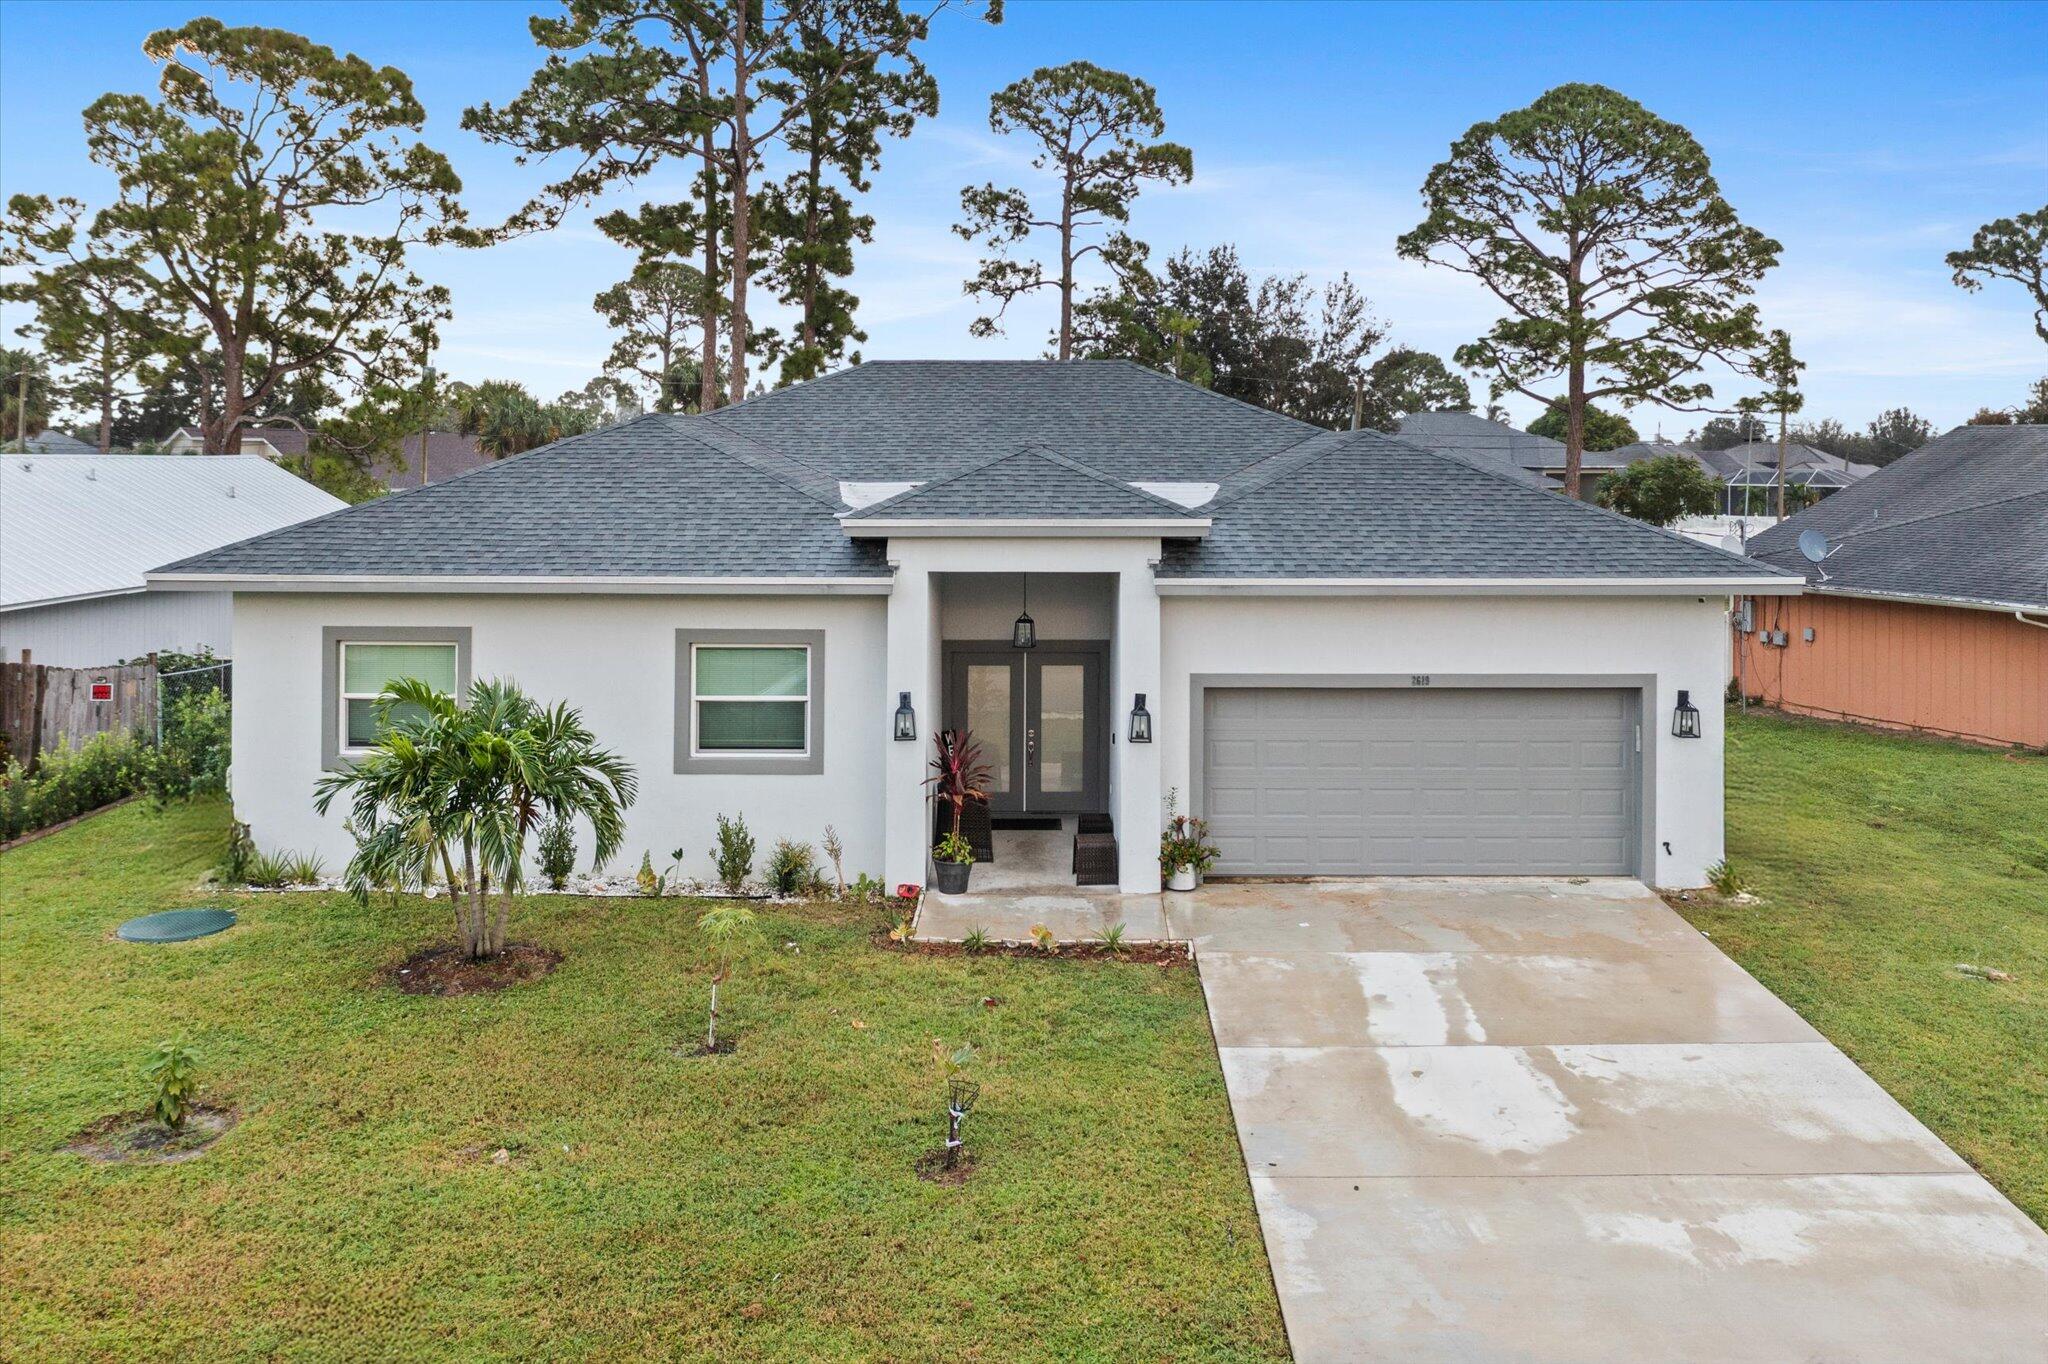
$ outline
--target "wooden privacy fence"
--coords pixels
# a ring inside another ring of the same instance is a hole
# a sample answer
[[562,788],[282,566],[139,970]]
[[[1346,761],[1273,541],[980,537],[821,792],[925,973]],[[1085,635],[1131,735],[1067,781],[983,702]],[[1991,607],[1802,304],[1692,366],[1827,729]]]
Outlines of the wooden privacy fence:
[[157,674],[154,662],[89,669],[63,668],[33,664],[25,651],[21,663],[0,663],[0,738],[9,756],[31,767],[37,755],[62,743],[75,749],[96,733],[140,731],[152,737],[157,717]]

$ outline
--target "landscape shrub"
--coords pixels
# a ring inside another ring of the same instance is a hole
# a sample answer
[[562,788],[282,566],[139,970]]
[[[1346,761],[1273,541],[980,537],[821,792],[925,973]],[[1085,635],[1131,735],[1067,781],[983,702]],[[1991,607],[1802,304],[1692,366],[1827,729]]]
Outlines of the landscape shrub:
[[728,817],[721,814],[717,818],[717,841],[712,853],[719,882],[729,894],[738,895],[744,892],[746,881],[751,874],[756,850],[756,840],[745,824],[743,816]]
[[99,733],[75,749],[63,743],[43,752],[34,774],[29,774],[18,760],[10,760],[0,778],[0,840],[9,839],[77,817],[138,791],[150,751],[130,735]]
[[559,892],[566,888],[568,877],[573,873],[576,849],[573,823],[565,817],[551,821],[542,828],[538,844],[538,858],[542,877],[549,889]]
[[230,753],[231,710],[224,693],[212,688],[190,691],[174,699],[165,710],[162,741],[155,750],[147,752],[143,768],[143,784],[157,806],[198,794],[216,794],[225,790]]
[[772,890],[779,896],[800,896],[814,893],[820,880],[814,850],[808,843],[797,843],[787,839],[777,840],[770,857],[767,875]]

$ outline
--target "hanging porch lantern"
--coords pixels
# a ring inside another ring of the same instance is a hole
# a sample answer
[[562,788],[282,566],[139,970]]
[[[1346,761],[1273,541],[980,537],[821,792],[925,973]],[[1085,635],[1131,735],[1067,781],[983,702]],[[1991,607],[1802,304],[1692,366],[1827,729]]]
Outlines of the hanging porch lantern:
[[1013,625],[1012,644],[1013,648],[1026,650],[1035,648],[1037,643],[1035,622],[1028,612],[1028,573],[1023,578],[1022,610]]

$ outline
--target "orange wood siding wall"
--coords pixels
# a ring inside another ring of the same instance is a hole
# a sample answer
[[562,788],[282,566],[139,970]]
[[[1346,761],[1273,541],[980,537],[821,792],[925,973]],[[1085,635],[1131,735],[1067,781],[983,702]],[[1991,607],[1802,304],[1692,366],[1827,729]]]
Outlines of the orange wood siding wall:
[[[1735,633],[1735,674],[1748,696],[1794,712],[1925,731],[1986,742],[2048,747],[2048,630],[2024,624],[2007,612],[1928,606],[1809,594],[1792,598],[1759,598],[1753,602],[1758,634]],[[1785,630],[1788,642],[1783,648],[1759,643],[1762,629]],[[1802,636],[1809,627],[1815,632],[1811,643]]]

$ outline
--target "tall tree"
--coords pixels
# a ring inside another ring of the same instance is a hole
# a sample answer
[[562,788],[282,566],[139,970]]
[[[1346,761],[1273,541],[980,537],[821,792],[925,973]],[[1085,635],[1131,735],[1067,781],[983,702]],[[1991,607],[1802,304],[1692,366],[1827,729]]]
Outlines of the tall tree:
[[1982,407],[1968,420],[1968,425],[2048,424],[2048,378],[2042,378],[2029,387],[2027,400],[2011,409],[1997,409]]
[[[1056,180],[1057,199],[1035,207],[1027,191],[988,183],[961,191],[963,217],[953,230],[964,239],[981,241],[994,252],[964,286],[968,295],[994,303],[994,311],[976,319],[969,330],[981,338],[999,333],[1006,308],[1019,297],[1048,287],[1059,294],[1056,358],[1073,358],[1077,265],[1094,254],[1121,280],[1142,269],[1147,249],[1118,226],[1091,241],[1083,239],[1101,228],[1128,223],[1131,205],[1146,182],[1184,183],[1192,177],[1192,153],[1187,147],[1161,140],[1166,126],[1150,83],[1078,60],[1058,67],[1044,67],[996,92],[990,102],[989,126],[998,134],[1020,133],[1038,145],[1031,166]],[[1041,231],[1055,235],[1057,264],[1052,271],[1036,259],[1019,259],[1011,252]]]
[[2048,205],[2039,210],[1993,221],[1978,229],[1969,248],[1947,254],[1946,260],[1956,285],[1973,292],[1981,289],[1985,279],[2004,279],[2018,284],[2027,292],[2034,306],[2034,327],[2039,338],[2048,342]]
[[[424,284],[405,267],[410,246],[438,241],[461,220],[458,180],[446,159],[412,137],[426,117],[407,76],[281,30],[227,25],[203,18],[149,35],[143,51],[161,66],[158,99],[109,93],[84,111],[89,155],[119,176],[119,197],[93,217],[88,250],[98,260],[138,263],[169,332],[156,347],[165,362],[195,369],[204,395],[200,429],[208,453],[231,450],[240,427],[300,375],[359,388],[404,377],[447,315],[447,292]],[[330,230],[336,214],[346,214],[356,231]]]
[[1402,256],[1473,275],[1510,310],[1486,335],[1455,353],[1460,366],[1491,373],[1494,396],[1510,391],[1566,407],[1566,492],[1578,497],[1587,403],[1609,397],[1628,407],[1647,401],[1678,409],[1694,408],[1712,396],[1712,386],[1694,377],[1710,358],[1732,363],[1759,343],[1756,308],[1746,301],[1755,280],[1778,261],[1779,243],[1740,223],[1711,174],[1709,159],[1693,135],[1617,92],[1595,84],[1564,84],[1527,107],[1472,126],[1427,177],[1423,190],[1429,216],[1398,242]]
[[1366,372],[1360,391],[1358,426],[1389,432],[1396,431],[1403,417],[1427,411],[1471,411],[1473,404],[1468,382],[1432,353],[1397,346],[1375,361]]
[[886,65],[877,59],[882,43],[852,54],[845,50],[846,35],[873,27],[916,22],[897,11],[878,9],[863,22],[852,17],[861,0],[836,0],[799,9],[795,15],[796,40],[787,64],[788,98],[796,114],[785,137],[798,169],[765,191],[759,205],[766,276],[779,301],[797,314],[791,335],[763,334],[763,356],[779,365],[779,383],[787,384],[815,377],[846,356],[848,345],[867,339],[854,320],[859,300],[839,282],[853,273],[855,244],[872,241],[873,217],[858,213],[848,193],[866,194],[880,163],[883,136],[907,137],[917,121],[938,111],[938,84],[920,60],[907,33],[899,36],[900,61]]
[[1320,289],[1301,274],[1269,276],[1254,283],[1232,246],[1222,245],[1199,254],[1185,249],[1167,261],[1162,271],[1136,270],[1114,288],[1100,288],[1075,310],[1075,353],[1081,356],[1127,358],[1268,409],[1335,429],[1352,424],[1360,382],[1367,380],[1367,360],[1386,335],[1365,297],[1346,275]]
[[0,346],[0,443],[12,448],[21,438],[40,434],[48,428],[53,414],[53,385],[42,357],[34,350]]
[[1722,415],[1709,418],[1693,438],[1699,449],[1707,451],[1717,451],[1763,439],[1767,433],[1761,420],[1753,415],[1744,414],[1733,417]]
[[550,55],[520,94],[500,109],[486,103],[465,112],[463,125],[490,141],[518,147],[521,160],[575,157],[569,170],[499,229],[473,238],[479,242],[556,225],[571,208],[617,185],[635,183],[669,162],[693,165],[692,202],[645,206],[638,215],[608,214],[599,226],[627,245],[677,259],[702,256],[705,279],[723,291],[722,318],[707,308],[702,320],[705,375],[701,406],[716,406],[713,379],[721,320],[726,334],[726,402],[746,397],[749,356],[756,345],[749,310],[750,283],[762,267],[755,214],[765,160],[804,121],[806,89],[827,89],[895,78],[929,32],[930,16],[906,13],[898,0],[568,0],[561,17],[533,17],[529,30]]
[[[1583,449],[1591,451],[1608,451],[1635,443],[1641,438],[1635,427],[1625,416],[1605,410],[1588,401],[1585,407],[1581,428]],[[1555,402],[1527,426],[1528,433],[1560,441],[1565,439],[1571,423],[1565,403]]]
[[608,375],[634,379],[653,391],[656,411],[699,411],[701,367],[691,356],[690,333],[700,326],[706,286],[703,274],[694,267],[671,261],[644,260],[627,279],[596,295],[593,307],[618,334],[603,368]]
[[1753,374],[1768,386],[1762,393],[1744,398],[1736,405],[1741,412],[1752,415],[1775,413],[1778,421],[1777,462],[1775,484],[1775,515],[1781,519],[1787,515],[1787,471],[1790,417],[1804,407],[1804,396],[1798,389],[1798,374],[1807,366],[1794,355],[1789,334],[1780,328],[1768,333],[1766,344],[1753,360]]
[[10,202],[0,246],[0,265],[25,271],[23,278],[0,284],[0,300],[29,303],[35,310],[35,320],[20,333],[37,343],[45,358],[64,373],[63,396],[73,406],[97,414],[97,446],[103,454],[112,448],[116,406],[152,387],[152,365],[166,333],[165,321],[155,312],[154,281],[142,270],[134,248],[119,253],[91,251],[79,225],[86,209],[79,200],[17,194]]

